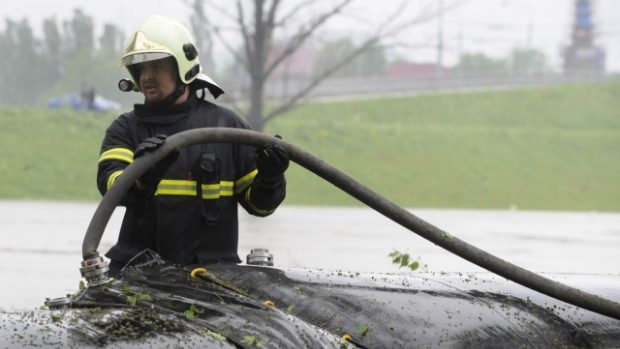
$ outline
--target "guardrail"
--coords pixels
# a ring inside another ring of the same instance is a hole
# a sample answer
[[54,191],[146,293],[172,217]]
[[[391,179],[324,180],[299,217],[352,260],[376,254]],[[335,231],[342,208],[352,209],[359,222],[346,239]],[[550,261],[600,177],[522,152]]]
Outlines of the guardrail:
[[[337,78],[327,79],[322,82],[304,98],[308,100],[342,99],[391,95],[408,95],[447,92],[463,92],[480,90],[516,88],[526,87],[576,83],[605,83],[617,77],[612,75],[598,74],[580,74],[568,75],[547,74],[543,75],[505,75],[462,77],[426,78],[400,77],[385,77],[381,76],[352,78]],[[265,96],[271,100],[281,100],[291,96],[302,90],[311,81],[308,79],[270,80],[265,89]],[[249,88],[241,85],[230,85],[227,93],[238,100],[242,100],[249,95]]]

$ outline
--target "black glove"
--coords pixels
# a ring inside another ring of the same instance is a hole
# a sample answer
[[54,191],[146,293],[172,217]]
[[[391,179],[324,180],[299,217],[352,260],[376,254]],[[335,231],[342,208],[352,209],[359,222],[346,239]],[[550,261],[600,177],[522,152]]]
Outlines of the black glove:
[[[258,171],[257,179],[266,184],[277,184],[282,180],[283,174],[289,166],[290,154],[278,144],[275,145],[267,144],[257,149],[255,156],[255,160]],[[280,135],[276,135],[276,137],[281,139]]]
[[152,137],[146,138],[143,142],[139,144],[134,152],[134,159],[138,158],[148,151],[152,151],[156,149],[164,143],[167,137],[167,135],[159,134]]
[[[167,170],[176,159],[178,156],[178,150],[175,150],[171,152],[164,158],[155,164],[140,177],[138,186],[142,189],[147,189],[150,191],[154,191]],[[148,138],[138,145],[138,146],[134,152],[134,159],[136,159],[148,152],[154,151],[166,142],[167,135],[159,134]]]

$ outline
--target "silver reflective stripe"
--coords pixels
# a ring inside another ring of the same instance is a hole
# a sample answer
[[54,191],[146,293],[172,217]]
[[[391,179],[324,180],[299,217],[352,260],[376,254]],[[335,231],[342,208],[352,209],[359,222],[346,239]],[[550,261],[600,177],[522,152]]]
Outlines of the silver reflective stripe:
[[122,58],[121,61],[122,65],[126,66],[139,63],[156,60],[172,56],[171,54],[162,52],[142,52],[140,53],[135,53]]
[[202,190],[202,199],[217,199],[222,196],[234,196],[234,182],[228,181],[222,181],[218,184],[202,184],[201,188]]

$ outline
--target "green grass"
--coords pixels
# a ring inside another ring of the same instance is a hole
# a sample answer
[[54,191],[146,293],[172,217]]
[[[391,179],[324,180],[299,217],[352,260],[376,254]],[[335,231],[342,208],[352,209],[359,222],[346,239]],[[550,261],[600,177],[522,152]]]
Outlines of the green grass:
[[0,129],[2,133],[0,143],[3,155],[0,165],[0,172],[3,178],[0,184],[0,198],[21,199],[99,200],[100,196],[96,188],[96,169],[100,145],[105,130],[115,116],[108,114],[104,114],[66,110],[29,109],[0,107]]
[[[406,207],[507,208],[513,205],[523,209],[577,210],[620,210],[620,83],[603,86],[580,85],[515,91],[433,96],[308,105],[271,124],[267,131],[280,134],[346,172],[374,190]],[[311,204],[328,203],[346,205],[354,203],[347,196],[295,168],[291,172],[288,202]]]
[[[280,134],[287,140],[322,158],[370,188],[401,205],[409,207],[506,208],[515,205],[521,209],[620,211],[620,82],[606,85],[577,85],[510,91],[412,97],[346,102],[308,104],[269,123],[266,133]],[[95,185],[95,175],[99,146],[105,129],[115,116],[68,111],[0,108],[0,128],[3,134],[0,143],[6,151],[0,167],[5,179],[0,186],[0,198],[99,200]],[[356,205],[355,200],[295,164],[286,175],[289,181],[287,204],[322,205]]]

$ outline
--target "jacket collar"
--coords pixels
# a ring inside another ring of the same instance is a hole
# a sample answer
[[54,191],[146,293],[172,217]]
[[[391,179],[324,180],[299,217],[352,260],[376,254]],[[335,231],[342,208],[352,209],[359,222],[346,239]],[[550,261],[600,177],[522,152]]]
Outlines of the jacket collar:
[[135,115],[140,122],[155,124],[173,124],[187,117],[189,113],[196,105],[198,101],[196,96],[191,92],[188,100],[181,104],[177,104],[166,108],[161,108],[150,106],[146,104],[134,104]]

